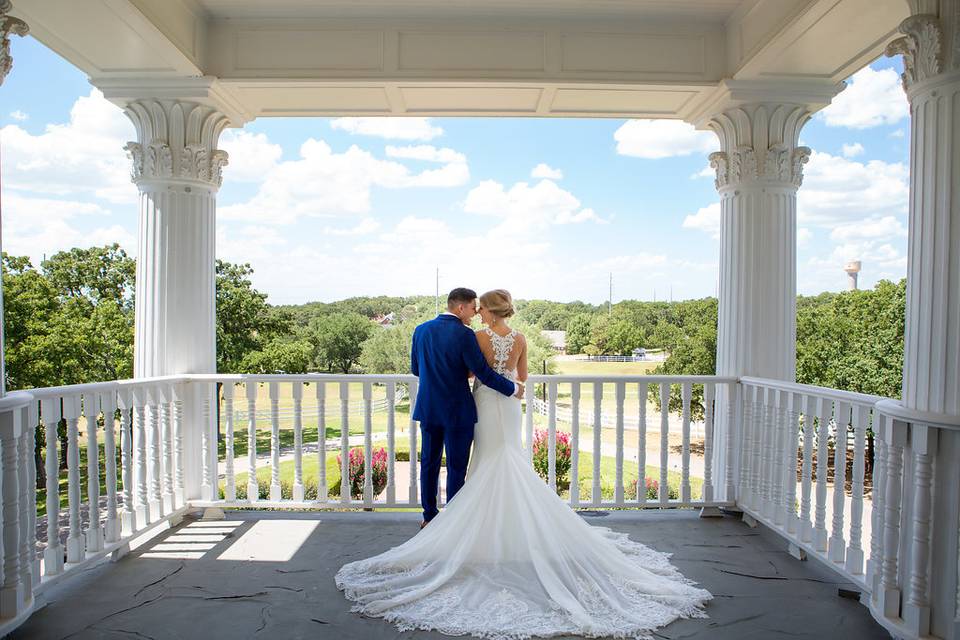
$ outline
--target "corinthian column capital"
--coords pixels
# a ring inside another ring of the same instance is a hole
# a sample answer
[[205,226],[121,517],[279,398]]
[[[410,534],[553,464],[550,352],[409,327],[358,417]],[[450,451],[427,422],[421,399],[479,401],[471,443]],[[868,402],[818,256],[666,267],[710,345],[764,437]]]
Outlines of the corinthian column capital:
[[802,105],[767,103],[740,105],[714,115],[707,123],[707,127],[714,131],[720,139],[721,151],[709,155],[710,166],[716,171],[715,184],[718,190],[750,184],[791,187],[797,188],[802,184],[803,166],[808,160],[811,150],[798,144],[800,130],[811,114],[810,110]]
[[199,183],[218,189],[222,180],[222,169],[228,162],[227,153],[216,148],[219,136],[229,123],[229,118],[210,106],[188,101],[150,98],[127,103],[125,111],[136,127],[138,141],[128,143],[125,148],[132,161],[132,180],[139,185],[157,181],[182,181]]
[[12,9],[12,4],[11,0],[0,0],[0,85],[2,85],[4,80],[12,68],[13,62],[12,56],[10,52],[10,39],[9,37],[11,33],[22,37],[27,35],[29,31],[28,25],[22,20],[9,15],[9,13]]
[[904,72],[901,77],[904,89],[911,99],[914,92],[926,85],[927,81],[943,74],[960,71],[960,5],[953,0],[914,0],[911,4],[912,14],[900,24],[899,30],[904,35],[889,43],[885,51],[886,56],[903,55]]

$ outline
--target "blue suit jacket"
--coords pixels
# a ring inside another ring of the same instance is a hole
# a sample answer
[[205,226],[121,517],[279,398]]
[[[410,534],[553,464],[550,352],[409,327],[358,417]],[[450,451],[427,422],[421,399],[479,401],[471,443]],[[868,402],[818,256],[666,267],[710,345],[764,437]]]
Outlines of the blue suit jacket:
[[515,386],[513,382],[497,373],[490,367],[482,353],[473,331],[462,323],[460,319],[451,315],[440,315],[434,319],[417,326],[413,335],[411,355],[411,372],[420,379],[413,418],[418,421],[449,426],[472,425],[477,421],[476,407],[468,382],[469,372],[473,373],[483,384],[509,396],[514,394]]

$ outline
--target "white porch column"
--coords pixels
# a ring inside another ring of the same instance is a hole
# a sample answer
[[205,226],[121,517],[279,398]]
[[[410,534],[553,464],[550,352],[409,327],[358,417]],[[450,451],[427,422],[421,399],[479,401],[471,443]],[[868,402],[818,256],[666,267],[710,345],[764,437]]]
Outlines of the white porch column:
[[[136,378],[189,373],[212,373],[216,371],[215,281],[215,216],[216,194],[221,183],[221,169],[227,162],[227,154],[216,148],[218,137],[229,122],[227,116],[209,105],[182,99],[148,98],[126,102],[125,112],[135,124],[138,140],[125,146],[132,160],[132,178],[140,190],[139,237],[136,280],[135,373]],[[183,437],[185,498],[211,498],[200,495],[201,429],[212,427],[201,420],[202,398],[191,398],[188,387],[187,413]]]
[[[802,181],[802,169],[809,157],[810,149],[798,145],[800,130],[815,110],[825,105],[840,87],[829,84],[790,84],[759,81],[727,81],[721,85],[717,99],[697,120],[698,127],[712,129],[719,137],[721,149],[708,157],[717,174],[715,183],[721,199],[721,232],[717,353],[717,375],[756,376],[786,380],[795,380],[796,290],[796,193]],[[728,450],[727,441],[737,428],[736,418],[731,423],[726,397],[718,397],[717,426],[713,454],[716,492],[732,501],[732,492],[739,455],[735,447]]]
[[[960,414],[960,4],[954,0],[911,0],[911,14],[899,27],[903,36],[889,45],[887,55],[903,54],[903,84],[910,102],[911,122],[909,234],[902,403],[906,409],[928,414],[930,422],[956,422]],[[903,463],[904,512],[900,583],[903,594],[901,617],[912,633],[960,639],[960,591],[958,587],[958,520],[960,513],[960,432],[926,428],[920,419],[911,423],[912,457]],[[917,437],[932,434],[933,440],[918,448]]]

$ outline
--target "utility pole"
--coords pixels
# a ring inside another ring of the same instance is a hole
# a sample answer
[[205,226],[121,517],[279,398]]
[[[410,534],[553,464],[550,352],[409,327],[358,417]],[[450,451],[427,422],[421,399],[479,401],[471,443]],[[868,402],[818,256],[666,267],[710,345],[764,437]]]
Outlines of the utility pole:
[[673,288],[671,283],[670,288],[670,302],[672,305],[673,301]]
[[608,316],[612,316],[612,309],[613,287],[613,277],[611,272],[609,276],[609,287],[608,310]]

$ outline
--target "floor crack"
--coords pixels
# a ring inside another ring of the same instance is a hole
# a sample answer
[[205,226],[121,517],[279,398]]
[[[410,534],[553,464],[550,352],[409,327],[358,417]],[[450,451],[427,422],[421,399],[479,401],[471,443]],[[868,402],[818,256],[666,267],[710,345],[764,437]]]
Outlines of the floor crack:
[[168,573],[160,578],[141,587],[138,591],[134,593],[133,597],[135,598],[139,596],[143,591],[164,581],[184,569],[185,565],[184,563],[180,563],[180,565],[174,570]]

